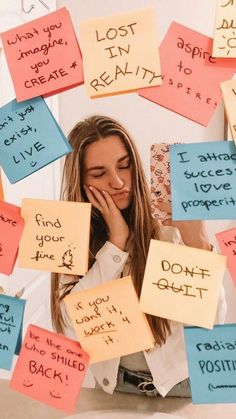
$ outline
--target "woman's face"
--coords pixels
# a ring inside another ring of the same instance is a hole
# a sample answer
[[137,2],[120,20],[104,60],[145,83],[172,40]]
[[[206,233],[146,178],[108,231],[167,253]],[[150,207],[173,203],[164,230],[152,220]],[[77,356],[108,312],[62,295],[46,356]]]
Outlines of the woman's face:
[[116,205],[121,210],[127,208],[131,201],[131,183],[132,185],[131,176],[131,164],[129,155],[121,139],[116,135],[111,135],[111,136],[101,139],[93,143],[88,146],[85,153],[84,164],[85,169],[84,178],[84,185],[94,187],[100,191],[104,190],[109,193]]

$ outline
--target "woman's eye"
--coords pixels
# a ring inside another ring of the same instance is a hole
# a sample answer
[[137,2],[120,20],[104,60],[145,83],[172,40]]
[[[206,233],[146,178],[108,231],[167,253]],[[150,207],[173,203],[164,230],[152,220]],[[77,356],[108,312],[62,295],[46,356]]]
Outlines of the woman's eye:
[[104,171],[103,173],[95,174],[93,174],[93,177],[98,178],[96,177],[100,177],[104,175]]
[[119,167],[119,169],[126,169],[130,167],[130,163],[127,164]]

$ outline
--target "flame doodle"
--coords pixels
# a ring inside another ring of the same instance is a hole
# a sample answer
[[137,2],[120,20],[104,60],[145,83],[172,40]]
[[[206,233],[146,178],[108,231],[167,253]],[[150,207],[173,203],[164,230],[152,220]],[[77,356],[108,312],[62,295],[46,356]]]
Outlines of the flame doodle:
[[73,255],[70,249],[69,249],[63,253],[62,258],[62,264],[57,266],[60,267],[65,267],[69,269],[70,271],[74,265],[73,264]]

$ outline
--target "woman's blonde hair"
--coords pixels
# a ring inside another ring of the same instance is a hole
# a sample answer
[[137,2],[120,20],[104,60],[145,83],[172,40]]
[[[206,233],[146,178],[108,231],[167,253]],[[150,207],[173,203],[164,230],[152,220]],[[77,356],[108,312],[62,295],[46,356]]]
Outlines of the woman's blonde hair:
[[[83,186],[84,161],[86,149],[89,145],[98,140],[113,135],[118,136],[125,146],[130,157],[132,176],[132,200],[128,209],[123,211],[123,215],[129,226],[130,233],[127,248],[131,256],[130,271],[137,294],[140,296],[148,251],[151,238],[159,239],[159,228],[157,223],[153,218],[151,212],[149,190],[144,173],[140,157],[136,147],[130,136],[121,124],[112,118],[100,115],[94,115],[76,124],[70,133],[68,138],[73,150],[65,159],[61,196],[64,200],[76,202],[88,202]],[[51,307],[52,319],[54,327],[59,333],[63,333],[65,323],[62,317],[60,305],[61,301],[71,290],[75,284],[79,281],[79,277],[72,277],[72,280],[66,284],[60,283],[60,275],[53,272],[51,283]],[[95,256],[97,252],[108,239],[108,234],[107,227],[102,217],[96,209],[92,208],[90,245],[89,256],[89,269],[95,261]],[[168,334],[170,333],[170,328],[168,320],[150,315],[146,315],[155,339],[155,342],[160,345],[164,343]]]

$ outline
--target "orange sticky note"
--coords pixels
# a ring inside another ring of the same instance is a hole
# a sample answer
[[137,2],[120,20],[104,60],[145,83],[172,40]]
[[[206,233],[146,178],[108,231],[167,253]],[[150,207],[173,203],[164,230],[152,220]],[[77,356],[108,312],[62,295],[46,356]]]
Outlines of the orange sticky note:
[[73,412],[88,365],[89,357],[83,350],[78,342],[72,340],[60,335],[34,325],[29,325],[13,374],[10,384],[11,388],[32,398],[69,413]]
[[226,256],[227,258],[227,266],[233,281],[236,286],[236,228],[233,228],[216,234],[216,237],[220,247],[222,254]]
[[1,34],[2,41],[8,64],[14,85],[17,102],[43,95],[50,95],[83,83],[82,59],[78,43],[69,13],[64,7],[54,12],[48,14],[12,29]]
[[235,44],[236,12],[234,0],[217,0],[216,12],[216,16],[214,28],[213,50],[212,55],[215,57],[236,57]]
[[236,63],[236,59],[227,60],[214,58],[211,56],[212,46],[212,39],[202,34],[173,21],[160,47],[160,55],[163,78],[163,82],[162,86],[139,90],[139,94],[143,97],[182,115],[205,126],[207,125],[222,97],[220,89],[220,82],[228,79],[232,77],[235,71]]
[[140,307],[146,313],[192,325],[203,327],[211,329],[214,324],[220,290],[226,263],[226,257],[209,251],[165,242],[157,240],[151,240],[140,299]]
[[0,200],[0,272],[9,275],[12,273],[16,260],[20,238],[24,227],[24,221],[21,216],[19,207],[9,203]]
[[21,214],[25,221],[25,227],[20,244],[19,251],[19,266],[24,268],[45,270],[55,272],[59,272],[68,274],[83,275],[87,272],[88,266],[89,241],[90,229],[91,204],[87,203],[30,199],[23,199]]
[[160,62],[158,51],[156,20],[154,9],[144,9],[140,10],[86,21],[80,23],[80,44],[82,52],[83,60],[85,84],[87,92],[90,97],[96,97],[113,94],[129,92],[141,87],[161,85],[161,77]]
[[118,357],[147,349],[152,348],[154,339],[145,316],[140,310],[138,302],[138,298],[133,285],[131,277],[123,278],[106,282],[96,287],[79,292],[69,294],[64,299],[70,317],[79,340],[84,350],[88,352],[90,356],[90,362],[94,363]]
[[1,173],[1,169],[0,172],[0,200],[4,200],[4,196],[2,182]]
[[232,137],[236,146],[236,115],[235,111],[236,103],[236,80],[234,79],[222,82],[220,86],[222,91],[225,109]]

